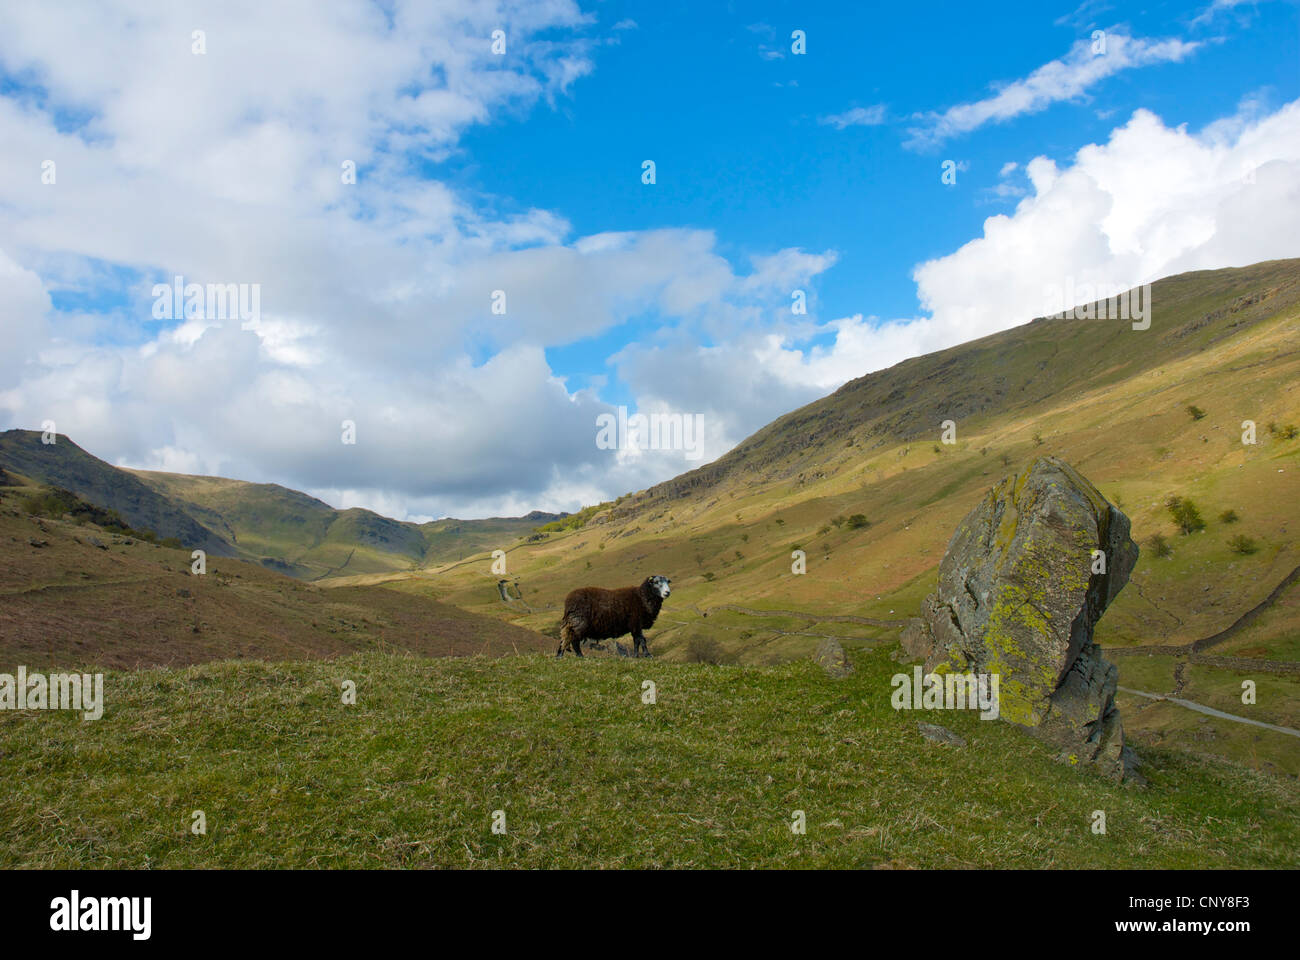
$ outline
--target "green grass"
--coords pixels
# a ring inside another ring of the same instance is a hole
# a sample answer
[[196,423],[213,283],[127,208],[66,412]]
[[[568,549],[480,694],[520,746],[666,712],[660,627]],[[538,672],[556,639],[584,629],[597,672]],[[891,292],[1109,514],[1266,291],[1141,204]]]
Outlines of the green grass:
[[[901,669],[879,651],[857,655],[855,675],[833,681],[807,661],[762,669],[530,656],[434,660],[367,653],[329,662],[275,664],[230,662],[186,669],[109,674],[105,717],[89,724],[67,713],[0,713],[0,752],[8,768],[0,787],[0,867],[873,867],[1293,867],[1300,863],[1300,789],[1294,781],[1175,751],[1145,751],[1147,787],[1119,786],[1052,759],[1052,750],[1008,725],[957,714],[896,713],[889,707],[889,676]],[[964,749],[933,744],[917,734],[917,720],[941,723],[968,739]],[[358,705],[339,702],[343,679],[357,682]],[[207,835],[188,832],[194,809],[206,813]],[[491,833],[492,811],[505,810],[508,833]],[[789,830],[794,810],[806,811],[807,835]],[[1094,810],[1107,813],[1106,835],[1090,832]],[[641,684],[657,683],[658,703],[642,704]]]

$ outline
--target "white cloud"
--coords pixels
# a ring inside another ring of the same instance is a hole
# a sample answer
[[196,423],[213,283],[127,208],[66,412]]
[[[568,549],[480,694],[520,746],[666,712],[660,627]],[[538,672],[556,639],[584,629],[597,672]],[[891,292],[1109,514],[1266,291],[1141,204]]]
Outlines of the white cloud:
[[916,327],[919,348],[930,349],[972,339],[1045,313],[1044,286],[1063,282],[1135,285],[1188,270],[1241,265],[1300,254],[1300,243],[1294,225],[1300,218],[1300,104],[1299,100],[1251,123],[1216,125],[1196,136],[1182,127],[1169,129],[1154,114],[1141,109],[1104,144],[1085,146],[1064,169],[1045,158],[1035,158],[1027,167],[1034,193],[1021,201],[1013,214],[990,217],[982,235],[950,255],[921,264],[915,272],[921,303],[933,316]]
[[921,123],[910,130],[905,146],[915,149],[931,147],[989,124],[1004,122],[1022,114],[1040,112],[1055,102],[1076,99],[1101,80],[1125,70],[1166,62],[1179,62],[1193,53],[1202,44],[1178,39],[1151,40],[1132,37],[1113,29],[1106,33],[1104,53],[1095,53],[1093,39],[1078,40],[1066,56],[1040,66],[1028,76],[1003,86],[993,96],[977,101],[955,105],[940,113],[931,113],[920,117]]
[[852,126],[874,126],[883,124],[886,119],[886,107],[882,103],[868,107],[854,107],[842,113],[823,117],[818,121],[822,124],[834,126],[837,130],[842,130]]
[[[1195,134],[1165,126],[1154,114],[1140,110],[1104,144],[1085,146],[1066,165],[1038,156],[1024,166],[1031,191],[1010,214],[987,218],[982,235],[949,255],[919,264],[914,273],[920,301],[930,316],[887,321],[855,315],[822,326],[756,331],[714,347],[682,340],[646,347],[631,345],[618,356],[620,374],[639,391],[675,408],[705,410],[721,432],[723,449],[775,417],[827,393],[849,379],[1023,323],[1048,312],[1048,287],[1083,284],[1132,286],[1185,271],[1245,265],[1264,260],[1300,256],[1300,100],[1266,116],[1248,102],[1239,116]],[[831,332],[832,340],[807,346],[810,336]],[[1160,326],[1159,302],[1155,303],[1153,325]]]

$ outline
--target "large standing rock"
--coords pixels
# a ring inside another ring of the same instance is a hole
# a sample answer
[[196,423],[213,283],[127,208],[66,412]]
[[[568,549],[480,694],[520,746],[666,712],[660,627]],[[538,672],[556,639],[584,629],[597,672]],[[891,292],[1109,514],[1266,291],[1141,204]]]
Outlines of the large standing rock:
[[[1129,534],[1130,521],[1069,465],[1054,457],[1043,457],[1018,475],[1005,478],[966,516],[954,534],[940,567],[938,589],[923,602],[922,620],[912,634],[909,651],[926,657],[927,671],[999,674],[999,717],[1026,726],[1078,762],[1092,762],[1110,777],[1124,778],[1126,761],[1122,726],[1115,700],[1117,671],[1092,640],[1095,623],[1128,580],[1139,553]],[[1096,549],[1102,552],[1105,572],[1094,573]]]

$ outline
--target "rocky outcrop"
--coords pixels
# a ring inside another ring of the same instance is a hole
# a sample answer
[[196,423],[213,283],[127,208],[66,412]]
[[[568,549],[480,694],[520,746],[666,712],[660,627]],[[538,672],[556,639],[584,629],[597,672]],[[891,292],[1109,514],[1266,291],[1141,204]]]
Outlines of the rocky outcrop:
[[938,588],[923,603],[921,620],[909,626],[906,650],[925,659],[928,672],[998,674],[1000,716],[1059,746],[1069,762],[1093,764],[1108,776],[1123,779],[1131,758],[1125,751],[1122,725],[1115,699],[1117,672],[1092,639],[1097,620],[1127,582],[1139,552],[1129,533],[1130,521],[1066,462],[1044,456],[1017,475],[1004,479],[966,516],[954,534],[940,566]]
[[833,678],[841,678],[852,674],[854,669],[839,641],[831,637],[826,637],[820,644],[814,655],[814,661],[824,668],[827,674]]

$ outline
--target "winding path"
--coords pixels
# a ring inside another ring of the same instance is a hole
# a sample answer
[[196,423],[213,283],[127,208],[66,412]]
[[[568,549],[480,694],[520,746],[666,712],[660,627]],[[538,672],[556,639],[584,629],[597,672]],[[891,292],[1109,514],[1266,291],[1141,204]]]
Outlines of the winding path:
[[1237,716],[1200,704],[1185,699],[1156,694],[1125,687],[1119,685],[1117,689],[1123,692],[1157,701],[1163,701],[1173,703],[1192,710],[1218,718],[1260,727],[1300,738],[1300,730]]

